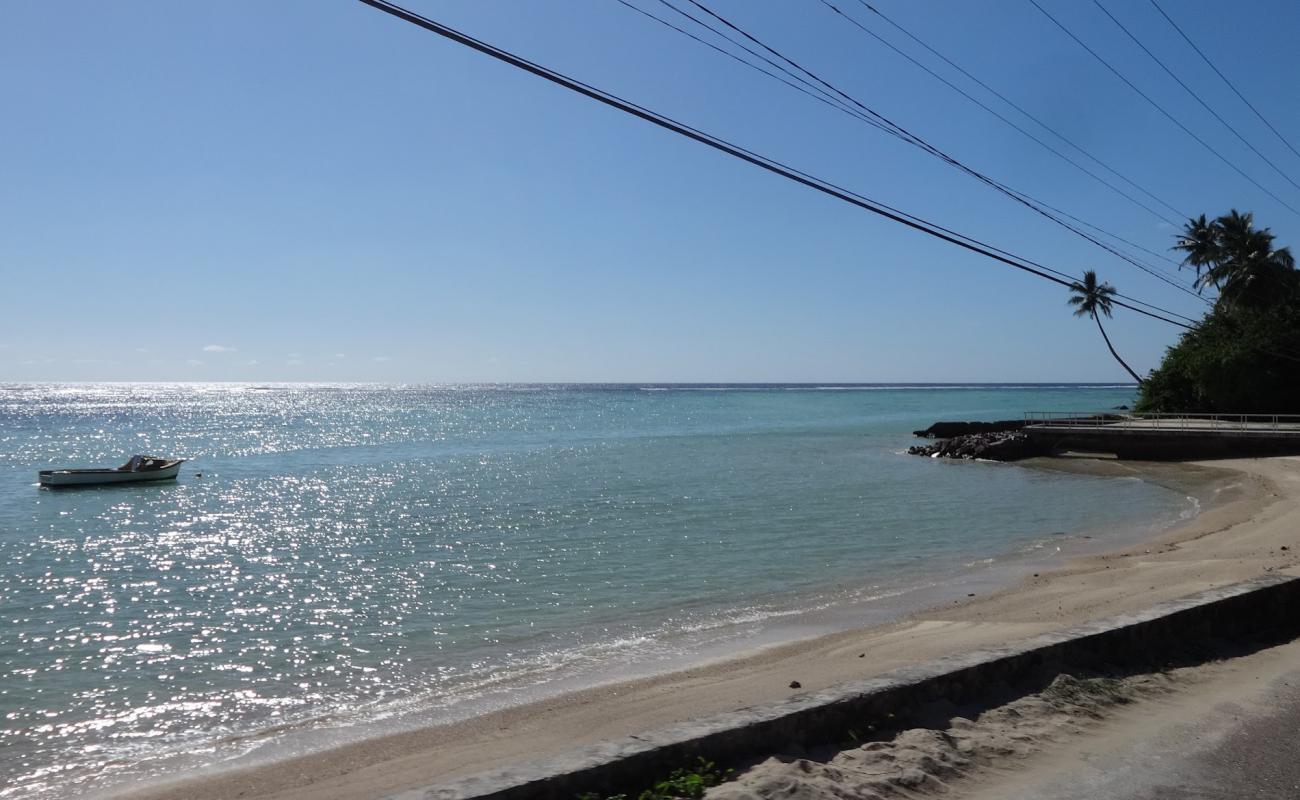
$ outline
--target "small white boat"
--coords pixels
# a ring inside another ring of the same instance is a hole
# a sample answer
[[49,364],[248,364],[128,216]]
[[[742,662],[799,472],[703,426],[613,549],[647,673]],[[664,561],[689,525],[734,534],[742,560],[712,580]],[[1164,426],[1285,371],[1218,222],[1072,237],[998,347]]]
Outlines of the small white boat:
[[61,487],[66,486],[82,486],[175,480],[184,459],[167,459],[151,456],[136,455],[120,467],[108,469],[79,469],[43,470],[38,473],[41,486]]

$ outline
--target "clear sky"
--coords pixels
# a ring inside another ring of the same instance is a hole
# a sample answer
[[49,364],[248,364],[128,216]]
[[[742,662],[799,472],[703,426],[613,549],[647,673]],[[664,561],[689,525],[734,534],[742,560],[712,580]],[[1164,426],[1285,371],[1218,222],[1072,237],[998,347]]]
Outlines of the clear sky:
[[[1064,290],[871,215],[708,150],[348,0],[0,4],[0,380],[797,381],[1125,380],[1092,325],[1069,316]],[[1074,274],[1091,267],[1126,293],[1193,315],[1199,304],[916,150],[804,97],[608,0],[409,0],[413,10],[857,191]],[[969,70],[1188,215],[1248,208],[1285,243],[1300,245],[1300,219],[1211,156],[1061,33],[1027,1],[879,0],[878,7]],[[817,0],[710,0],[709,5],[901,124],[999,180],[1157,251],[1171,244],[1173,228],[1082,175],[838,18]],[[1293,55],[1300,5],[1286,0],[1161,0],[1163,6],[1298,148],[1300,64]],[[1277,195],[1300,208],[1300,194],[1196,104],[1088,1],[1039,0],[1157,101]],[[1145,0],[1102,2],[1291,178],[1300,181],[1300,162],[1253,117]],[[1109,330],[1116,346],[1140,372],[1155,366],[1177,329],[1119,310]],[[891,32],[853,0],[838,2],[884,36]],[[667,16],[658,0],[634,0]]]

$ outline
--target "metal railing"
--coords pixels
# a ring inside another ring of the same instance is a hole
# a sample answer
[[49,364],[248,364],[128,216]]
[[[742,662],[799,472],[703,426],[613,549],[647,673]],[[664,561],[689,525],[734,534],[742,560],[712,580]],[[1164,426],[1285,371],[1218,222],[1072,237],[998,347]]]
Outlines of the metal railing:
[[1144,412],[1061,412],[1029,411],[1024,414],[1028,426],[1084,428],[1112,428],[1201,431],[1300,432],[1300,414],[1232,414]]

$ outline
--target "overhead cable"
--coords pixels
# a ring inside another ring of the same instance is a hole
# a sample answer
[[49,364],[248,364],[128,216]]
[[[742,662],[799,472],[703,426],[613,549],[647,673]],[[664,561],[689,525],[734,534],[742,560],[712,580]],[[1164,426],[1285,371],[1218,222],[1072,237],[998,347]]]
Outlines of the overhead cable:
[[1206,110],[1263,161],[1295,188],[1300,189],[1300,185],[1250,142],[1242,134],[1207,103],[1160,59],[1149,49],[1098,0],[1093,0],[1094,4],[1142,50]]
[[615,0],[620,4],[693,40],[737,62],[802,93],[815,100],[836,110],[873,125],[884,132],[894,133],[883,125],[872,120],[865,120],[858,114],[847,108],[842,104],[811,90],[801,82],[797,82],[751,62],[715,44],[704,39],[669,21],[626,0]]
[[[1098,175],[1058,149],[953,83],[872,30],[828,0],[818,0],[825,6],[865,34],[871,37],[985,111],[1059,158],[1131,202],[1169,224],[1177,224],[1174,220],[1150,207]],[[1187,215],[1160,201],[1182,219]]]
[[1027,0],[1070,38],[1078,44],[1118,78],[1185,133],[1222,162],[1263,192],[1296,215],[1300,217],[1300,211],[1271,191],[1223,155],[1216,149],[1184,124],[1137,86],[1045,9],[1035,0]]
[[[769,70],[696,35],[652,12],[638,6],[628,0],[615,0],[620,4],[725,56],[768,77],[776,80],[840,112],[911,143],[906,137],[840,101],[836,101],[809,90],[817,87],[794,73],[784,71],[792,80],[774,74]],[[1176,266],[1180,263],[1162,253],[1157,252],[1069,213],[1023,192],[1007,187],[1011,191],[1077,223],[1151,256]],[[711,31],[723,36],[727,41],[737,45],[741,45],[692,15],[666,2],[684,16]],[[1192,294],[1191,290],[1179,285],[1180,289]],[[1175,224],[1169,220],[1152,211],[1158,217]],[[751,49],[745,48],[746,52],[753,53]]]
[[1149,0],[1156,9],[1183,39],[1257,117],[1293,154],[1300,158],[1300,152],[1273,125],[1237,88],[1209,58],[1188,36],[1164,10],[1156,0]]
[[1115,169],[1020,105],[958,64],[871,4],[865,0],[858,0],[859,3],[888,24],[957,71],[1060,140],[1118,178],[1175,214],[1181,219],[1185,219],[1188,215]]
[[[992,247],[974,238],[948,230],[925,220],[855,193],[702,131],[473,37],[385,0],[357,0],[364,4],[589,98],[770,172],[872,213],[1016,269],[1066,287],[1072,287],[1078,279],[1061,272],[1033,266],[1025,260]],[[1193,326],[1123,301],[1114,301],[1116,305],[1187,330]]]
[[[805,75],[823,87],[875,119],[897,131],[905,140],[1000,192],[1013,200],[1172,287],[1202,302],[1207,302],[1199,293],[1170,277],[1064,221],[1033,201],[1027,194],[1010,189],[1006,185],[963,163],[819,76],[697,0],[687,1],[725,26]],[[692,20],[717,33],[716,29],[692,16]],[[676,9],[670,0],[659,0],[666,6]]]

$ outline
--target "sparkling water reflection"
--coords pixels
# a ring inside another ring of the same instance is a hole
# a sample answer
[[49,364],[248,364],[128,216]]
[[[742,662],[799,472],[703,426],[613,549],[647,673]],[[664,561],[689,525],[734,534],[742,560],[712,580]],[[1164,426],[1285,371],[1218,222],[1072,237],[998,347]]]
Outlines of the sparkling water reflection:
[[[83,781],[143,772],[181,751],[229,757],[228,743],[251,732],[313,723],[340,727],[413,708],[450,710],[498,689],[548,681],[613,663],[670,658],[688,633],[722,636],[854,592],[884,592],[1030,546],[1055,533],[1164,523],[1187,510],[1186,499],[1142,482],[1061,475],[1007,466],[948,464],[899,456],[912,430],[938,418],[1014,417],[1027,408],[1097,408],[1131,400],[1121,387],[809,390],[643,390],[660,387],[539,387],[247,386],[191,385],[8,385],[0,398],[0,797],[72,793]],[[192,458],[178,483],[49,492],[34,487],[35,470],[52,466],[114,464],[135,451]]]

